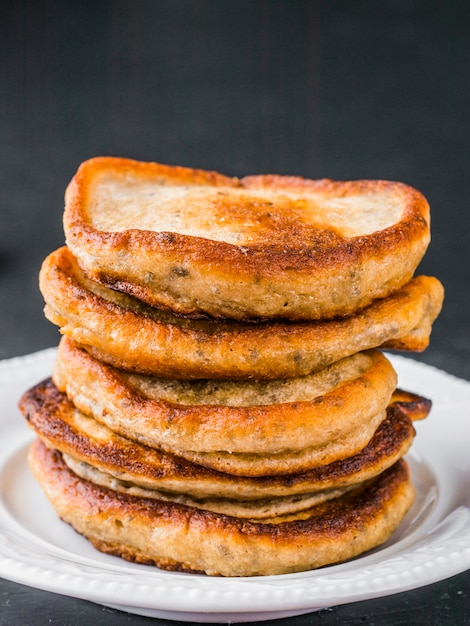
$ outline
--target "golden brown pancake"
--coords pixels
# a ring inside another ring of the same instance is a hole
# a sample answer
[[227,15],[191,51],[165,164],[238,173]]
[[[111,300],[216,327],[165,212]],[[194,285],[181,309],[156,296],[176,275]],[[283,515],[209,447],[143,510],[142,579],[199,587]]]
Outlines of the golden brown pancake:
[[261,379],[294,377],[308,374],[359,351],[379,347],[390,349],[421,351],[427,347],[433,322],[442,307],[443,287],[434,277],[418,276],[387,298],[376,301],[361,311],[345,318],[325,321],[294,323],[275,321],[260,323],[240,323],[210,320],[193,320],[151,307],[130,296],[104,287],[85,278],[73,256],[67,248],[63,247],[46,257],[40,272],[40,287],[46,302],[45,313],[49,320],[59,326],[62,333],[69,336],[100,360],[123,369],[171,378],[252,378]]
[[130,374],[103,364],[76,346],[68,338],[62,338],[53,374],[54,382],[80,410],[127,438],[154,447],[162,448],[196,463],[235,475],[251,475],[282,474],[303,471],[353,455],[366,446],[385,415],[386,408],[396,387],[396,373],[388,360],[378,351],[357,353],[308,376],[278,381],[180,381]]
[[108,286],[135,296],[148,304],[165,307],[182,314],[244,320],[256,318],[324,319],[348,315],[397,290],[411,279],[428,245],[430,236],[428,203],[418,191],[404,184],[386,181],[353,181],[309,180],[286,176],[251,176],[240,180],[211,172],[115,158],[94,158],[82,164],[67,188],[65,202],[64,229],[68,246],[90,278]]
[[377,546],[387,540],[397,528],[413,502],[414,492],[406,462],[400,460],[366,487],[293,515],[281,516],[265,522],[245,520],[183,505],[119,493],[94,484],[75,475],[64,463],[59,452],[50,450],[38,438],[30,449],[29,460],[32,471],[59,516],[92,542],[97,549],[135,562],[153,564],[164,569],[202,572],[211,575],[236,576],[274,575],[308,570],[349,559]]
[[387,410],[387,418],[380,426],[369,444],[358,455],[297,475],[249,478],[235,477],[199,466],[169,454],[137,444],[117,435],[91,418],[80,413],[49,379],[25,392],[20,402],[20,409],[31,427],[48,446],[62,452],[66,462],[76,474],[91,481],[130,494],[188,503],[192,506],[229,514],[238,517],[261,518],[284,512],[293,512],[308,508],[313,504],[336,496],[373,478],[393,464],[408,451],[415,433],[410,419],[404,412],[411,403],[411,412],[422,417],[424,399],[409,395],[411,401],[394,402]]

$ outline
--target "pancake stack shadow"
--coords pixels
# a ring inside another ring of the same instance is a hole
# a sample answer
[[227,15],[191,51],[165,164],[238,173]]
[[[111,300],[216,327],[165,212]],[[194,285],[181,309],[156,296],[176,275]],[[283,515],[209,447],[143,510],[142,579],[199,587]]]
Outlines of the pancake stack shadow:
[[405,185],[383,181],[338,182],[277,176],[258,176],[237,180],[211,172],[110,158],[96,158],[82,164],[67,189],[64,222],[67,245],[47,256],[40,271],[40,287],[46,303],[45,314],[62,332],[52,376],[25,392],[18,406],[37,437],[29,453],[30,467],[58,515],[101,551],[166,569],[226,576],[276,575],[307,570],[350,559],[384,543],[398,529],[416,495],[405,456],[416,436],[412,421],[428,416],[431,401],[397,387],[397,375],[383,350],[422,351],[427,347],[433,323],[442,307],[443,287],[435,277],[414,275],[429,243],[429,207],[421,194]]

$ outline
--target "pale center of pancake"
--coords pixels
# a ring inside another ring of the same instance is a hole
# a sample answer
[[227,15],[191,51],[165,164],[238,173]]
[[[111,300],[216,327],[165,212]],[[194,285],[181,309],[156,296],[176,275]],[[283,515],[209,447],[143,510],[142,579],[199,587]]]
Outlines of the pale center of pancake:
[[132,178],[108,179],[104,176],[94,185],[91,196],[93,200],[88,207],[89,219],[95,228],[112,233],[133,229],[161,232],[169,232],[221,241],[236,245],[253,244],[280,240],[288,233],[304,237],[318,238],[318,231],[329,230],[342,237],[355,237],[382,230],[396,223],[402,218],[403,206],[402,200],[384,192],[367,195],[327,198],[324,194],[311,191],[288,191],[250,190],[226,187],[164,185]]

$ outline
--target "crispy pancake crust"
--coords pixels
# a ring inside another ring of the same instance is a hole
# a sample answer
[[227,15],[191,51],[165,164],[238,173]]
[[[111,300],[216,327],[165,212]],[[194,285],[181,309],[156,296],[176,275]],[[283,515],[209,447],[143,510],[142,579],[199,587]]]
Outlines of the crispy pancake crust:
[[363,181],[341,182],[278,176],[252,176],[240,180],[215,173],[116,158],[94,158],[82,164],[66,190],[64,228],[68,245],[89,277],[107,286],[130,294],[152,305],[162,306],[183,314],[244,320],[253,318],[322,319],[350,314],[394,292],[410,280],[428,245],[430,236],[428,203],[419,192],[404,184],[385,181]]
[[307,377],[262,383],[249,381],[181,381],[171,381],[128,374],[103,364],[75,345],[68,338],[62,338],[52,378],[59,389],[65,392],[79,409],[123,436],[150,446],[162,448],[202,465],[240,475],[259,475],[301,471],[352,455],[366,445],[385,416],[385,410],[396,387],[396,373],[384,355],[377,351],[356,354]]
[[309,499],[322,497],[326,499],[333,496],[335,491],[353,487],[376,476],[394,463],[408,451],[415,433],[413,426],[405,411],[410,403],[410,412],[422,417],[423,409],[417,407],[426,400],[410,394],[411,402],[393,403],[387,410],[387,419],[381,424],[368,445],[355,456],[300,474],[287,476],[251,478],[235,477],[195,465],[173,455],[137,444],[117,435],[91,418],[82,415],[49,379],[25,392],[20,402],[21,411],[30,426],[49,447],[58,450],[74,460],[73,471],[95,482],[103,477],[94,475],[90,467],[104,473],[115,490],[133,493],[139,488],[154,492],[153,497],[176,500],[179,493],[192,499],[192,505],[210,510],[230,510],[232,516],[255,516],[254,509],[261,506],[263,513],[288,506],[291,511],[307,508]]
[[444,289],[436,278],[424,276],[416,277],[394,294],[375,302],[360,312],[342,319],[326,321],[293,323],[271,322],[253,324],[190,319],[176,316],[145,305],[131,297],[102,287],[85,279],[70,251],[63,247],[46,257],[40,272],[40,287],[46,302],[45,313],[49,320],[59,326],[62,333],[72,338],[100,360],[120,368],[148,374],[177,378],[284,378],[305,375],[359,351],[379,347],[390,349],[421,351],[427,347],[433,322],[441,310]]
[[322,504],[302,513],[265,523],[239,519],[182,505],[117,493],[79,478],[64,463],[59,452],[48,449],[39,439],[31,447],[29,458],[31,469],[59,516],[92,542],[99,550],[141,563],[154,564],[161,568],[205,573],[211,575],[238,576],[271,575],[302,571],[349,559],[385,542],[396,529],[413,502],[414,491],[406,463],[402,460],[383,473],[367,488]]

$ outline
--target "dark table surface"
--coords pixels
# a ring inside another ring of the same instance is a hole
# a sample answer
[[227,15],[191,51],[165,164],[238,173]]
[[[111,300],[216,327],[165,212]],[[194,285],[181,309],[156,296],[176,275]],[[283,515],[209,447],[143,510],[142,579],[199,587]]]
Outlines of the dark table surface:
[[[42,317],[43,302],[37,287],[37,273],[44,256],[64,242],[61,220],[64,188],[80,162],[94,155],[115,155],[218,170],[226,174],[276,173],[339,179],[376,178],[400,180],[418,188],[430,200],[433,241],[419,271],[440,277],[446,288],[446,304],[434,329],[429,350],[415,357],[470,381],[469,215],[470,63],[469,3],[425,0],[368,1],[136,0],[71,1],[9,1],[0,3],[0,359],[22,355],[58,344],[57,330]],[[349,604],[275,623],[306,624],[459,626],[470,623],[470,574],[466,572],[429,586],[383,598]],[[130,615],[83,601],[0,580],[0,625],[162,624],[169,622]]]

